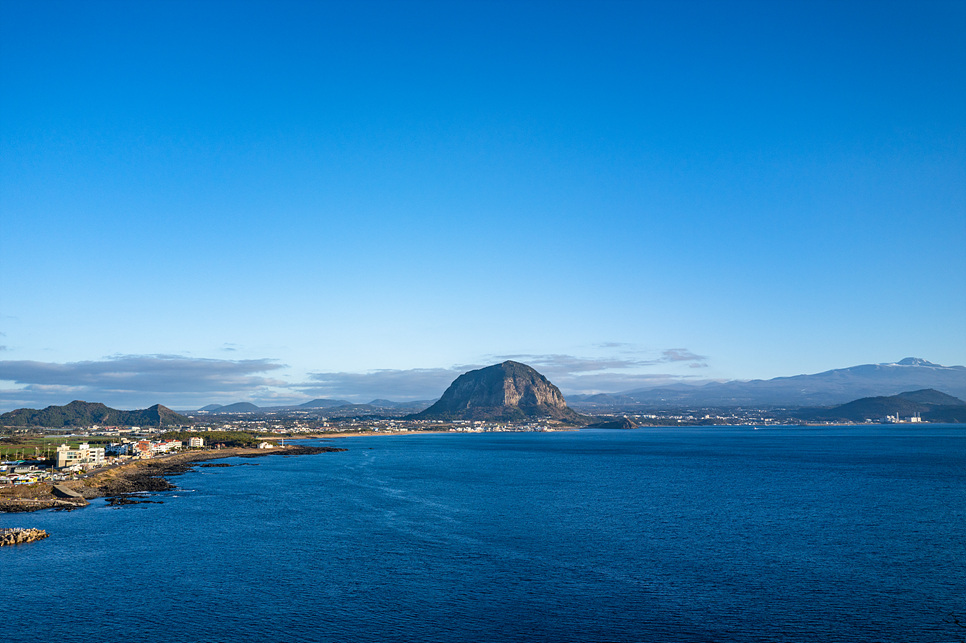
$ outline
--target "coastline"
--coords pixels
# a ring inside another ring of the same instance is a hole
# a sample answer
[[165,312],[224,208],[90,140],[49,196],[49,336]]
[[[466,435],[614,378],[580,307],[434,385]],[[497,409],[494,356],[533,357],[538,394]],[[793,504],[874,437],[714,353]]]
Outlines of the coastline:
[[[96,470],[80,479],[54,483],[38,483],[26,486],[0,486],[0,513],[24,513],[48,509],[71,510],[88,506],[89,500],[102,497],[116,498],[111,504],[128,504],[147,501],[129,499],[131,494],[172,490],[177,487],[165,478],[188,472],[198,463],[233,457],[263,457],[273,455],[305,455],[348,450],[344,448],[287,444],[269,449],[246,447],[230,447],[214,450],[186,451],[147,460],[137,460]],[[438,434],[463,434],[445,430],[398,431],[367,431],[323,432],[265,439],[274,441],[331,440],[355,437],[427,435]],[[864,423],[804,423],[792,425],[760,425],[769,428],[793,426],[816,428],[868,426]],[[636,429],[685,428],[702,428],[695,425],[642,425]],[[928,427],[940,424],[924,422],[920,424],[891,424],[886,426]],[[559,427],[554,431],[575,431],[585,427]],[[750,425],[720,425],[731,427]]]
[[183,452],[151,459],[134,461],[97,470],[81,479],[62,482],[56,484],[46,483],[0,490],[0,513],[21,513],[49,509],[71,510],[87,506],[91,498],[122,496],[135,493],[164,491],[176,488],[166,477],[182,474],[192,469],[196,463],[233,457],[255,458],[276,455],[311,455],[330,452],[347,451],[342,448],[295,445],[267,449],[235,447],[212,450]]
[[[368,431],[328,432],[316,433],[280,438],[285,440],[325,439],[334,438],[364,437],[375,436],[399,436],[414,435],[437,434],[446,434],[452,432],[444,430],[429,430],[421,431]],[[279,438],[265,438],[268,440],[279,439]]]

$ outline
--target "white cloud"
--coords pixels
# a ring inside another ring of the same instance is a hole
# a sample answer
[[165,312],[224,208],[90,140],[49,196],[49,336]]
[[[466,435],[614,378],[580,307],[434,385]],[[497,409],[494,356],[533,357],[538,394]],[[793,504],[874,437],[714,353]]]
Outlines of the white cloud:
[[202,359],[171,355],[118,355],[103,360],[62,363],[30,361],[0,361],[0,380],[12,382],[15,387],[0,389],[0,403],[4,408],[64,404],[75,399],[84,399],[127,408],[141,408],[159,403],[180,408],[191,408],[194,403],[204,404],[213,399],[224,400],[249,399],[274,387],[285,386],[284,382],[262,375],[285,367],[281,363],[266,359],[232,361],[228,360]]
[[708,357],[698,355],[685,348],[675,348],[673,349],[667,349],[662,352],[662,358],[658,361],[663,363],[670,362],[704,362]]
[[604,357],[586,358],[563,354],[548,354],[544,355],[526,354],[508,355],[495,358],[496,362],[510,359],[528,364],[543,374],[566,394],[614,393],[641,388],[659,386],[682,381],[696,381],[693,375],[648,372],[656,366],[686,365],[691,368],[702,368],[707,366],[705,357],[684,348],[664,349],[656,353],[643,351],[625,343],[609,342],[597,346],[601,348],[620,350],[620,357]]
[[295,404],[314,398],[337,398],[359,403],[381,398],[402,401],[437,399],[456,378],[465,372],[510,359],[525,363],[542,373],[565,393],[617,392],[685,380],[695,381],[692,375],[648,372],[658,365],[706,367],[705,358],[681,347],[648,354],[626,348],[627,344],[609,343],[607,348],[620,351],[620,357],[581,357],[565,354],[518,354],[489,357],[486,364],[457,365],[448,368],[388,369],[360,373],[346,372],[312,372],[304,382],[292,383],[269,376],[287,366],[271,359],[232,360],[195,358],[175,355],[116,355],[102,360],[65,363],[0,360],[0,380],[12,384],[0,390],[0,408],[7,410],[20,407],[40,408],[53,404],[62,405],[76,399],[101,402],[119,408],[143,408],[158,403],[177,409],[193,409],[211,403],[249,401],[261,406]]
[[315,398],[329,398],[344,399],[355,402],[364,402],[380,398],[403,401],[434,399],[440,396],[453,380],[464,372],[480,367],[478,366],[447,368],[395,370],[380,370],[364,373],[338,372],[318,372],[310,374],[309,381],[292,387],[306,395]]
[[[291,387],[308,397],[344,399],[355,402],[364,402],[377,398],[384,398],[401,401],[434,399],[439,397],[458,376],[468,371],[507,360],[522,362],[539,371],[565,393],[580,393],[617,392],[650,386],[658,386],[684,380],[693,380],[694,376],[676,374],[643,372],[649,367],[672,364],[686,364],[692,367],[707,366],[701,360],[706,359],[686,349],[666,349],[653,356],[586,358],[563,354],[519,354],[490,356],[485,364],[459,365],[448,368],[393,370],[378,370],[365,373],[337,372],[318,372],[310,374],[309,380]],[[627,344],[610,343],[609,348],[625,348]]]

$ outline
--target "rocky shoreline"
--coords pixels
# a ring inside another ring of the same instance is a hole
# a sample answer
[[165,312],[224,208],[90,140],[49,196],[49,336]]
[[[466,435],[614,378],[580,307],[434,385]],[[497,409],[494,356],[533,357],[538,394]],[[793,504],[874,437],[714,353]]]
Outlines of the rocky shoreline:
[[294,456],[346,451],[342,448],[294,445],[269,449],[229,448],[216,450],[183,452],[159,458],[132,462],[100,470],[83,479],[56,484],[38,484],[27,487],[0,490],[0,512],[15,513],[51,509],[70,510],[89,505],[88,500],[101,497],[113,497],[111,504],[133,504],[140,501],[135,499],[125,500],[119,498],[139,493],[166,491],[177,488],[165,478],[185,473],[193,469],[196,463],[209,460],[237,457],[252,458],[276,455]]
[[0,529],[0,546],[8,546],[28,543],[46,538],[50,535],[45,531],[40,529],[26,528],[10,528],[6,529]]

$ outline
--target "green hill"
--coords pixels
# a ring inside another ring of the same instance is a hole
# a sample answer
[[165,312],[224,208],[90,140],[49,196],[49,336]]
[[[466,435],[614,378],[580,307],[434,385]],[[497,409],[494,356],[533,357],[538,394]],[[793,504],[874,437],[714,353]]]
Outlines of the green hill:
[[161,405],[155,405],[147,409],[128,411],[113,409],[101,403],[90,403],[82,401],[74,401],[67,405],[47,407],[41,410],[29,409],[20,409],[0,415],[0,426],[32,426],[52,428],[102,426],[142,426],[147,427],[189,425],[193,423],[191,419],[177,413]]
[[861,422],[868,420],[878,420],[897,415],[904,418],[919,414],[923,420],[931,422],[948,422],[953,423],[966,422],[966,403],[960,399],[933,389],[925,389],[902,393],[892,396],[882,396],[862,398],[842,405],[828,408],[803,408],[794,413],[800,419],[815,421],[838,421]]
[[219,406],[214,408],[208,408],[208,411],[213,414],[251,413],[259,411],[259,407],[253,404],[245,402],[239,402],[223,406]]

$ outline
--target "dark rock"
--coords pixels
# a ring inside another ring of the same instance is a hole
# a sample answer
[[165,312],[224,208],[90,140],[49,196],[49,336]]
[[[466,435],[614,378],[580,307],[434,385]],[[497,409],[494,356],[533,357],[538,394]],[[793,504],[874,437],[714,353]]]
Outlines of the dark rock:
[[568,408],[560,390],[530,366],[511,361],[506,362],[463,374],[454,381],[437,402],[423,412],[410,416],[411,419],[478,420],[516,421],[531,419],[548,418],[577,423],[582,423],[586,419]]
[[638,428],[638,425],[631,421],[630,419],[623,417],[624,418],[609,420],[603,420],[587,426],[584,428],[613,429],[618,429],[622,430]]
[[149,500],[144,498],[143,496],[125,494],[122,495],[107,497],[106,502],[111,506],[118,506],[140,504],[163,504],[162,501]]

